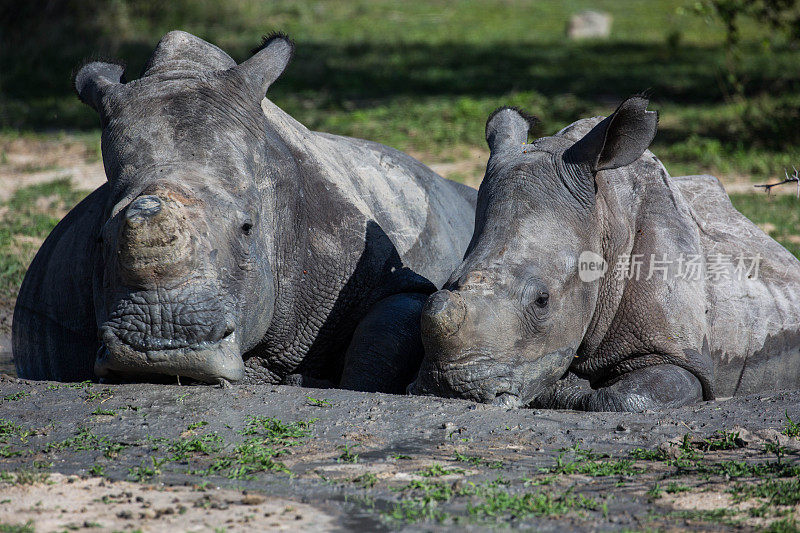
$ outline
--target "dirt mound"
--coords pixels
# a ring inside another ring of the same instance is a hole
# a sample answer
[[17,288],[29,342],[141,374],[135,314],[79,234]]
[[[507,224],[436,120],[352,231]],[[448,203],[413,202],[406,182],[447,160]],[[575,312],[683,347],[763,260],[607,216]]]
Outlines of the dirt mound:
[[[782,392],[764,398],[745,397],[656,413],[590,413],[538,410],[513,410],[455,400],[272,386],[239,385],[228,389],[172,386],[33,383],[8,377],[0,383],[0,522],[19,524],[32,519],[36,531],[98,523],[108,528],[135,527],[148,531],[179,524],[183,527],[270,528],[297,520],[305,529],[400,530],[438,529],[460,531],[505,525],[541,530],[720,529],[794,524],[800,499],[799,433],[800,392]],[[50,511],[36,514],[37,500]],[[83,492],[94,493],[94,503]]]

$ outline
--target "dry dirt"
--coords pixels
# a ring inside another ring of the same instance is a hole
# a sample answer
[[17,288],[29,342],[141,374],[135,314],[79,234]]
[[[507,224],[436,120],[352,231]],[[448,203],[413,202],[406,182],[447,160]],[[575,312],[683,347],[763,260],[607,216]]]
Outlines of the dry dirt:
[[156,532],[225,530],[230,532],[245,531],[317,531],[333,529],[335,523],[332,517],[321,510],[297,501],[278,498],[267,499],[259,493],[211,488],[200,491],[191,487],[146,485],[129,482],[53,474],[45,482],[4,487],[1,497],[9,502],[0,505],[0,523],[6,524],[31,522],[38,531],[55,531],[89,529],[105,531],[121,531],[139,529]]
[[[36,383],[6,377],[0,381],[0,525],[32,522],[37,531],[76,529],[166,530],[263,529],[374,531],[482,530],[503,527],[542,530],[749,530],[798,517],[798,504],[773,504],[761,497],[735,501],[737,491],[775,481],[796,484],[800,473],[800,442],[783,434],[788,416],[800,420],[800,392],[779,392],[763,397],[743,397],[655,413],[583,413],[567,411],[517,410],[453,400],[277,386],[239,385],[224,389],[203,386],[70,384]],[[252,439],[280,452],[267,460],[254,460]],[[254,420],[272,428],[269,439]]]

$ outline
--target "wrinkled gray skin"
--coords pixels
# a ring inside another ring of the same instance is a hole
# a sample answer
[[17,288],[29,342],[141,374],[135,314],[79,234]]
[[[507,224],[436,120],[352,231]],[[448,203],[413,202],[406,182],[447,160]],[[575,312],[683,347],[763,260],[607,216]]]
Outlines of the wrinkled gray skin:
[[102,152],[108,180],[68,214],[42,245],[22,285],[13,321],[13,349],[19,376],[36,379],[175,380],[177,376],[214,384],[243,380],[337,385],[361,390],[403,391],[415,374],[422,356],[418,317],[426,297],[444,282],[463,255],[473,228],[476,191],[443,179],[411,157],[376,143],[309,131],[263,96],[291,59],[292,44],[280,35],[272,38],[248,60],[238,65],[220,49],[185,32],[171,32],[161,40],[140,80],[121,83],[122,67],[106,63],[88,63],[75,78],[79,98],[99,112],[102,126]]
[[[430,297],[423,310],[422,327],[426,354],[417,380],[408,389],[414,393],[457,397],[508,405],[607,411],[638,411],[800,385],[800,262],[734,209],[717,179],[711,176],[670,177],[661,162],[647,150],[656,132],[657,114],[646,110],[647,100],[636,96],[625,101],[611,117],[580,120],[555,135],[526,144],[529,123],[515,108],[499,109],[486,123],[491,155],[479,193],[475,231],[464,260],[441,290]],[[587,250],[603,258],[608,272],[597,280],[584,282],[579,274],[579,256]],[[699,263],[699,272],[679,266],[681,258]],[[669,270],[649,270],[651,254]],[[631,266],[639,254],[643,264],[637,277]],[[749,271],[759,253],[758,272]],[[719,264],[724,264],[724,275],[716,273]]]

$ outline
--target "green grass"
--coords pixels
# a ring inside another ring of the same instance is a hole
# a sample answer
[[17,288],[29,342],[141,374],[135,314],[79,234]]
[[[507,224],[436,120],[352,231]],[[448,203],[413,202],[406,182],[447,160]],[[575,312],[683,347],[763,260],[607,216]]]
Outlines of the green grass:
[[341,446],[342,452],[337,458],[337,462],[344,463],[358,463],[359,454],[353,452],[353,448],[357,447],[359,444],[346,444]]
[[387,515],[390,519],[409,523],[425,521],[448,522],[457,522],[461,520],[461,515],[452,513],[443,506],[452,502],[466,504],[467,519],[473,522],[482,523],[504,523],[533,516],[540,517],[556,517],[583,510],[602,510],[605,506],[595,499],[572,493],[568,490],[563,492],[534,490],[514,491],[508,487],[509,482],[499,478],[494,481],[486,481],[478,483],[469,482],[458,488],[451,484],[427,479],[413,481],[398,490],[404,495],[390,510]]
[[9,402],[14,401],[18,401],[26,397],[30,396],[31,393],[28,391],[20,391],[3,397],[3,401]]
[[210,462],[206,468],[199,468],[189,472],[193,474],[206,475],[223,475],[231,479],[252,479],[257,473],[271,471],[282,472],[292,475],[291,471],[277,458],[289,453],[289,448],[304,444],[311,435],[310,427],[317,419],[287,423],[275,418],[256,416],[249,416],[244,429],[239,433],[248,438],[231,449],[221,450],[222,440],[213,436],[195,437],[180,446],[180,458],[184,459],[201,454],[210,456]]
[[434,464],[426,468],[419,471],[415,472],[415,474],[423,477],[438,477],[447,475],[452,474],[459,474],[464,473],[464,470],[460,468],[447,468],[435,462]]
[[371,488],[377,483],[378,479],[377,475],[371,472],[368,472],[363,474],[352,479],[351,481],[356,484],[365,488]]
[[0,533],[35,533],[34,522],[31,520],[29,520],[25,523],[14,524],[4,523],[0,523]]
[[741,438],[739,432],[732,432],[720,430],[710,436],[695,444],[695,447],[703,451],[709,451],[728,450],[742,448],[746,446],[746,442]]
[[324,399],[319,399],[308,396],[306,399],[309,405],[320,407],[331,407],[331,403],[330,400]]
[[797,533],[800,529],[795,519],[793,518],[783,518],[783,519],[772,522],[769,526],[764,529],[764,533]]
[[39,242],[49,234],[65,213],[75,205],[86,195],[86,191],[78,191],[73,188],[69,179],[60,179],[47,183],[34,185],[18,189],[8,201],[0,203],[0,242],[0,299],[16,295],[28,266],[39,246]]
[[[179,27],[214,42],[241,62],[263,34],[275,29],[285,30],[297,41],[296,57],[280,80],[270,88],[269,98],[312,128],[373,139],[403,149],[457,156],[466,147],[484,147],[483,126],[488,113],[498,105],[522,105],[541,117],[541,133],[548,134],[581,117],[610,112],[619,98],[651,88],[654,108],[661,110],[661,130],[654,149],[674,173],[716,172],[750,174],[760,180],[777,175],[782,167],[800,159],[800,52],[767,27],[747,20],[742,27],[742,72],[747,98],[744,102],[725,98],[723,28],[689,13],[687,0],[592,0],[546,1],[412,0],[401,3],[385,0],[319,3],[312,0],[261,2],[255,0],[150,2],[121,0],[98,8],[93,0],[65,0],[45,18],[32,8],[21,9],[5,32],[12,45],[0,51],[0,65],[7,81],[0,86],[0,126],[9,131],[96,130],[99,118],[75,98],[68,81],[70,69],[85,56],[98,52],[127,60],[129,78],[137,77],[158,39],[167,31]],[[570,14],[588,8],[607,10],[615,18],[609,41],[568,42],[563,29]]]
[[32,435],[34,432],[6,419],[0,419],[0,443],[7,443],[11,441],[18,441],[24,443],[27,441],[28,437]]
[[[558,455],[555,465],[545,471],[554,474],[581,474],[594,477],[615,476],[629,476],[641,473],[641,469],[635,467],[633,461],[629,459],[616,459],[604,454],[597,453],[590,449],[581,449],[577,444],[575,447],[564,450]],[[574,459],[569,459],[568,454],[572,455]]]
[[48,443],[45,448],[45,452],[49,453],[52,452],[58,453],[64,450],[79,451],[91,450],[102,451],[104,456],[110,459],[115,457],[128,446],[119,442],[113,441],[106,436],[96,434],[89,428],[80,428],[73,437],[61,441]]
[[753,498],[764,498],[770,505],[791,506],[797,505],[800,501],[800,479],[769,479],[761,481],[756,484],[737,484],[729,490],[737,502],[743,501]]
[[797,257],[800,257],[800,241],[797,237],[800,226],[800,201],[793,195],[780,195],[774,194],[769,196],[762,192],[745,194],[741,193],[729,195],[735,208],[748,218],[768,230],[769,235]]
[[796,422],[789,416],[788,411],[785,411],[786,425],[783,431],[783,434],[792,437],[800,437],[800,425]]
[[15,485],[29,485],[39,483],[44,483],[48,481],[50,474],[47,472],[40,472],[32,469],[22,468],[12,472],[4,471],[0,472],[0,481]]

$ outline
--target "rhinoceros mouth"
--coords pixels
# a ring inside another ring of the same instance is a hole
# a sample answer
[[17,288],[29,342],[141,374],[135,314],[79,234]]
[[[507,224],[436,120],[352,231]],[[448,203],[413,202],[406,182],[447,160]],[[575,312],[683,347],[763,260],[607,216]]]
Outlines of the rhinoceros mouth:
[[510,368],[506,365],[499,364],[484,354],[469,353],[461,355],[454,361],[446,365],[431,363],[424,363],[415,381],[408,386],[407,393],[417,395],[431,395],[472,400],[478,402],[514,407],[518,407],[521,403]]
[[241,381],[245,374],[244,365],[236,332],[232,332],[220,340],[213,342],[204,342],[194,345],[168,349],[139,350],[116,339],[105,336],[105,342],[98,352],[94,367],[96,376],[109,381],[130,379],[141,380],[148,380],[148,376],[173,376],[190,378],[203,383],[212,384]]

